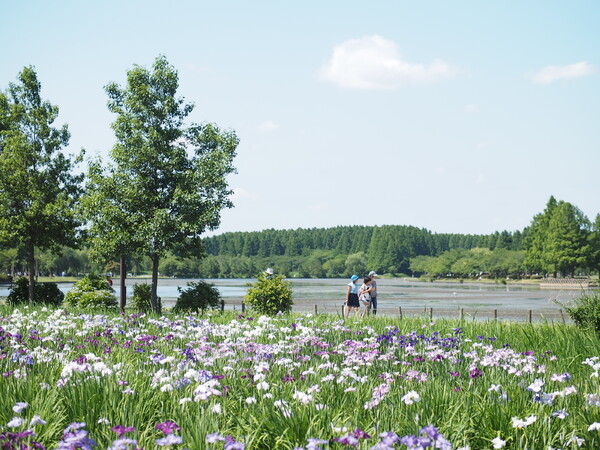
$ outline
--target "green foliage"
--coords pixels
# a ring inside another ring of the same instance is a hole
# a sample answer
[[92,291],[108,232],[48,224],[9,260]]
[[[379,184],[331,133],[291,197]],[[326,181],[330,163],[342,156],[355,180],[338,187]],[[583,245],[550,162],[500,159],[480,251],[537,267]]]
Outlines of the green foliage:
[[291,311],[293,303],[292,296],[292,289],[290,283],[284,280],[284,276],[266,276],[262,273],[254,284],[249,284],[250,287],[244,299],[244,303],[248,305],[255,311],[260,314],[275,315],[280,312],[285,313]]
[[176,95],[179,85],[177,72],[164,56],[158,56],[150,70],[137,65],[127,72],[127,84],[124,88],[113,82],[104,87],[109,98],[108,108],[117,117],[112,125],[117,142],[111,151],[109,165],[105,166],[98,160],[90,166],[88,194],[84,200],[84,214],[91,223],[92,247],[105,257],[129,254],[145,254],[152,260],[152,281],[151,300],[154,311],[158,310],[156,291],[160,261],[170,251],[177,251],[178,256],[198,255],[201,250],[200,236],[208,229],[213,230],[219,225],[221,209],[232,206],[226,177],[235,170],[232,163],[239,140],[233,131],[222,131],[214,124],[184,126],[184,122],[195,106]]
[[90,274],[75,283],[72,289],[69,290],[65,296],[65,301],[68,305],[80,308],[112,308],[117,306],[117,299],[114,294],[114,291],[105,278],[94,274]]
[[[132,301],[134,306],[138,311],[143,312],[147,312],[152,309],[151,300],[151,288],[150,284],[144,283],[139,284],[135,283],[133,287],[133,297]],[[162,309],[161,297],[156,297],[159,305],[159,309]]]
[[36,249],[58,250],[61,245],[73,245],[77,243],[77,233],[80,222],[75,214],[75,207],[81,192],[82,175],[75,175],[74,167],[81,159],[82,155],[72,159],[61,151],[69,142],[70,134],[66,125],[58,129],[52,126],[59,114],[59,108],[41,98],[41,84],[33,67],[26,67],[18,75],[19,84],[10,83],[6,93],[0,92],[0,124],[3,124],[0,134],[0,243],[20,244],[25,248],[29,270],[29,298],[33,300],[35,287],[34,279],[35,253]]
[[543,213],[537,214],[534,218],[531,225],[526,231],[526,253],[524,264],[532,271],[573,276],[576,268],[589,266],[594,250],[593,240],[590,240],[591,226],[589,219],[575,206],[567,202],[557,201],[551,196]]
[[455,249],[442,253],[439,257],[427,256],[418,256],[410,259],[410,269],[417,274],[426,274],[438,277],[477,277],[484,272],[495,278],[508,276],[519,277],[524,271],[522,262],[523,258],[523,252],[498,248],[491,250],[484,248],[476,248],[471,250]]
[[368,272],[367,267],[367,255],[363,252],[357,252],[359,253],[352,254],[348,256],[345,262],[345,271],[344,275],[359,274],[365,274]]
[[580,298],[575,301],[575,306],[569,306],[563,305],[571,318],[577,325],[583,328],[593,330],[600,335],[600,292],[588,293],[584,292]]
[[595,220],[592,225],[592,230],[589,237],[589,249],[590,247],[589,263],[590,267],[596,270],[600,276],[600,214],[597,214]]
[[221,297],[220,293],[214,284],[203,281],[191,282],[187,283],[188,288],[184,289],[178,288],[180,295],[173,309],[174,312],[187,312],[187,311],[204,313],[206,309],[216,309],[220,307],[221,303]]
[[[46,305],[59,306],[62,302],[65,296],[63,292],[58,287],[56,283],[41,283],[35,282],[34,295],[33,303]],[[29,283],[28,279],[24,277],[20,277],[13,282],[10,287],[7,299],[8,304],[13,305],[17,305],[27,303],[29,302]]]

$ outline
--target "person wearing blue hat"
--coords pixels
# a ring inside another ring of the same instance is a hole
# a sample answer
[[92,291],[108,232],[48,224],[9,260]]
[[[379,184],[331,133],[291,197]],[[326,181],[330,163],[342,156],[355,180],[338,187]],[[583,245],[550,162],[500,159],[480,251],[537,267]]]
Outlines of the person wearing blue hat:
[[360,303],[358,297],[358,292],[360,287],[357,282],[359,278],[357,275],[351,275],[351,282],[347,284],[346,303],[345,314],[344,315],[346,319],[348,317],[351,309],[354,308],[355,316],[357,315],[360,307]]

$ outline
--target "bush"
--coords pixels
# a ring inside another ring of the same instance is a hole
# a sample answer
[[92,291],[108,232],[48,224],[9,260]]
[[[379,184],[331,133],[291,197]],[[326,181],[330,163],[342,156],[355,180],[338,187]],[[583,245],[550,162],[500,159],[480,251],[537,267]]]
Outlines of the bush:
[[204,281],[196,282],[191,282],[187,283],[188,288],[183,290],[178,288],[180,295],[173,309],[174,312],[181,312],[190,311],[197,312],[200,310],[203,315],[206,309],[218,309],[221,305],[221,295],[217,288],[212,284]]
[[[151,299],[151,285],[146,283],[140,284],[134,284],[133,289],[133,302],[134,306],[138,311],[143,312],[147,312],[152,310]],[[158,306],[160,312],[162,309],[162,305],[161,298],[157,297]]]
[[580,326],[580,327],[593,330],[600,334],[600,292],[589,293],[583,292],[581,297],[575,301],[575,306],[570,306],[562,305],[576,325]]
[[275,315],[280,312],[290,312],[293,304],[292,295],[292,289],[290,283],[284,280],[282,276],[273,276],[267,277],[263,274],[258,277],[257,281],[253,284],[249,284],[250,288],[244,298],[244,303],[250,306],[257,313],[269,315]]
[[74,287],[65,294],[65,301],[68,305],[83,308],[111,308],[116,307],[118,303],[114,291],[105,278],[94,274],[90,274],[75,283]]
[[[62,302],[65,296],[63,292],[60,291],[56,283],[39,283],[34,281],[34,296],[33,303],[55,306],[59,306]],[[14,305],[12,306],[29,302],[29,280],[25,277],[21,277],[12,283],[9,289],[9,294],[7,298],[8,305]]]

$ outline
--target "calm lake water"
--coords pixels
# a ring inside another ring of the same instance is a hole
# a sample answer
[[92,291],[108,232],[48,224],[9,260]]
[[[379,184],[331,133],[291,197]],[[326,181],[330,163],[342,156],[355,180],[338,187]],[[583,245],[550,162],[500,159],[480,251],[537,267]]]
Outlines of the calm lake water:
[[[528,310],[533,310],[535,315],[541,315],[554,319],[563,318],[558,314],[561,307],[557,302],[568,304],[581,295],[581,289],[563,290],[540,289],[537,285],[470,283],[424,282],[407,279],[378,279],[379,296],[378,300],[380,313],[398,314],[398,306],[407,314],[420,312],[434,315],[455,316],[461,308],[468,315],[490,316],[496,309],[499,318],[506,317],[525,319]],[[294,309],[298,311],[313,311],[316,305],[320,312],[338,312],[345,298],[347,279],[290,279],[295,302]],[[248,288],[247,284],[255,279],[208,279],[217,287],[225,301],[227,309],[241,309],[241,300]],[[179,295],[178,288],[185,288],[188,282],[199,280],[189,279],[159,279],[158,294],[162,299],[165,306],[171,306]],[[133,283],[150,283],[148,279],[132,279],[127,279],[128,297],[133,293]],[[59,288],[66,293],[74,284],[60,282]],[[0,286],[0,297],[8,295],[8,286]],[[118,290],[118,279],[114,279],[114,287]]]

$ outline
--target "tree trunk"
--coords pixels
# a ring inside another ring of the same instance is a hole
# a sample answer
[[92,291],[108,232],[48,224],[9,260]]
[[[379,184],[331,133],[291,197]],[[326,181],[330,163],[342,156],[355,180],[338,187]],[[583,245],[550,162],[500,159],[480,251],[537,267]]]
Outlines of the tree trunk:
[[126,283],[125,285],[127,270],[126,264],[125,257],[122,253],[120,256],[120,307],[121,313],[125,313],[126,299]]
[[33,242],[30,241],[28,244],[28,272],[29,278],[28,295],[29,301],[31,304],[34,300],[34,294],[35,272],[35,260],[34,247]]
[[151,301],[152,309],[155,313],[160,314],[160,306],[158,303],[157,293],[158,273],[159,259],[160,259],[158,255],[155,254],[151,256],[152,264],[152,273],[151,296]]

